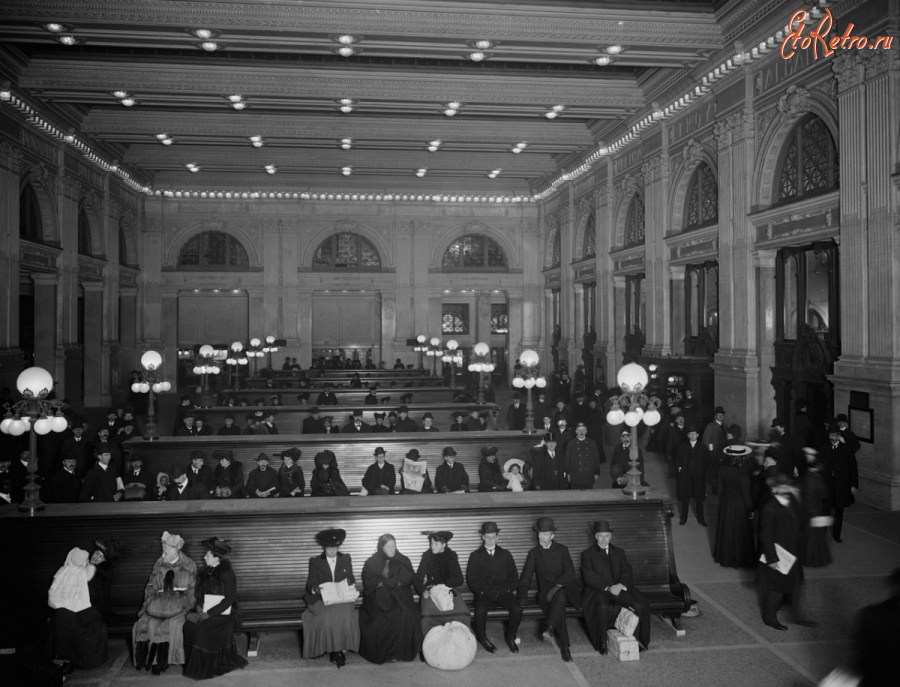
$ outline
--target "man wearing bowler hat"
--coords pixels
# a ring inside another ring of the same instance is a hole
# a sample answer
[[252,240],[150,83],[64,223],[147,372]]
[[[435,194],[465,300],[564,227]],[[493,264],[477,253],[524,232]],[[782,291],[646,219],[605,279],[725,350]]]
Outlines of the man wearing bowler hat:
[[559,642],[562,659],[567,662],[572,661],[566,622],[566,607],[568,602],[577,607],[581,607],[581,591],[568,548],[554,541],[556,528],[553,519],[546,517],[538,518],[533,528],[538,534],[538,545],[529,551],[519,582],[518,597],[520,604],[524,604],[533,578],[536,573],[538,581],[538,602],[547,620],[547,627],[543,638],[550,639],[555,632]]
[[615,618],[621,607],[629,607],[638,617],[639,623],[635,634],[642,651],[646,650],[650,641],[650,613],[645,597],[634,585],[632,569],[626,558],[625,550],[611,544],[612,530],[608,521],[602,520],[594,523],[594,537],[597,543],[581,553],[581,572],[584,585],[583,606],[585,623],[591,643],[602,655],[607,653],[607,635],[610,619]]
[[681,509],[679,525],[684,525],[688,519],[690,499],[694,499],[696,508],[696,516],[699,523],[703,526],[708,526],[705,519],[704,506],[707,485],[706,480],[711,458],[707,446],[700,442],[696,426],[690,424],[687,428],[687,440],[678,449],[676,456],[676,493]]
[[707,480],[711,488],[712,495],[716,495],[718,490],[718,470],[724,458],[723,451],[728,442],[727,431],[724,423],[725,409],[721,406],[716,406],[713,421],[709,422],[704,429],[702,437],[703,444],[709,449],[710,461]]
[[512,653],[518,653],[517,633],[522,617],[522,609],[516,597],[516,590],[518,583],[518,573],[512,554],[497,545],[500,530],[496,523],[490,521],[483,523],[480,531],[483,545],[470,554],[466,572],[466,580],[475,597],[474,630],[477,640],[490,653],[494,653],[497,649],[487,636],[486,625],[488,609],[500,607],[505,608],[509,614],[509,623],[505,633],[506,644]]
[[469,491],[470,482],[467,472],[462,464],[455,461],[457,453],[453,447],[447,446],[442,450],[443,463],[437,467],[435,474],[435,488],[438,493],[465,493]]
[[342,434],[367,433],[371,433],[371,426],[367,423],[363,422],[363,411],[358,409],[353,411],[350,421],[342,428],[341,432]]
[[439,429],[433,425],[433,415],[431,412],[427,412],[423,415],[422,422],[422,427],[421,431],[426,432],[439,432]]

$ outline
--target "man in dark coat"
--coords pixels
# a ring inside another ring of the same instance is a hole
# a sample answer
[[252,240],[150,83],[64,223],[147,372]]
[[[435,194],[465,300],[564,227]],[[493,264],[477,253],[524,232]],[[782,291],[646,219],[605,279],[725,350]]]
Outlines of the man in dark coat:
[[497,545],[500,530],[495,522],[484,522],[481,528],[482,546],[470,554],[466,570],[466,581],[474,595],[475,605],[473,629],[477,640],[490,653],[494,653],[497,649],[487,636],[486,629],[487,614],[490,608],[503,607],[509,614],[509,623],[505,633],[506,644],[512,653],[518,653],[517,633],[522,617],[522,609],[516,597],[519,578],[515,562],[510,552]]
[[69,453],[74,453],[76,459],[75,474],[79,480],[83,478],[87,471],[91,466],[93,456],[90,443],[84,435],[88,423],[82,417],[77,417],[70,420],[71,431],[72,435],[65,439],[60,448],[60,457]]
[[568,444],[575,436],[573,429],[568,426],[568,418],[565,416],[560,416],[557,420],[557,427],[554,435],[557,441],[558,448],[561,454],[564,455]]
[[582,422],[586,424],[589,418],[590,412],[590,407],[585,399],[585,395],[583,391],[578,391],[575,395],[575,400],[569,407],[569,413],[573,424],[577,425],[577,423]]
[[[280,433],[275,423],[275,418],[276,414],[275,411],[267,410],[264,414],[264,420],[256,426],[256,433],[259,434],[276,435]],[[262,427],[266,430],[263,432],[259,431]]]
[[771,424],[770,438],[771,442],[765,453],[775,460],[777,471],[790,477],[802,474],[806,467],[799,464],[804,462],[804,454],[801,446],[798,451],[798,455],[794,455],[794,448],[791,436],[786,432],[784,421],[776,417]]
[[338,405],[338,401],[334,392],[329,388],[325,388],[317,395],[316,405],[322,406],[333,405]]
[[463,423],[467,431],[483,431],[487,428],[486,423],[482,420],[480,415],[482,407],[477,405],[468,407],[468,416]]
[[365,474],[362,480],[362,485],[368,495],[393,495],[395,491],[397,479],[395,468],[392,464],[386,462],[386,453],[384,448],[379,446],[375,449],[374,454],[376,462],[368,466]]
[[842,439],[840,429],[837,424],[832,424],[828,429],[829,442],[818,451],[825,464],[824,476],[830,481],[832,489],[832,505],[834,509],[834,521],[832,527],[832,534],[835,542],[842,543],[842,528],[844,509],[855,503],[855,494],[858,489],[858,470],[857,461],[854,453],[848,445]]
[[646,650],[650,641],[650,609],[643,594],[634,585],[633,572],[623,549],[611,545],[612,530],[607,520],[594,523],[595,544],[581,553],[581,572],[584,585],[583,596],[583,607],[585,623],[591,643],[602,655],[607,653],[607,632],[613,613],[618,614],[620,607],[629,607],[638,617],[637,638],[642,650]]
[[[548,416],[552,427],[552,416],[556,411],[548,401],[546,392],[542,390],[538,392],[536,400],[534,400],[532,408],[533,412],[533,419],[535,428],[539,429],[544,426],[544,418]],[[544,429],[544,432],[552,430]]]
[[710,486],[713,494],[717,494],[718,488],[718,470],[723,461],[723,451],[728,442],[727,431],[724,424],[725,412],[723,406],[717,406],[714,411],[714,419],[705,426],[702,436],[702,441],[709,451],[709,460],[707,482]]
[[546,411],[542,418],[535,414],[535,428],[543,435],[555,433],[557,427],[553,422],[551,416],[551,411]]
[[143,468],[143,459],[140,453],[135,451],[130,454],[129,461],[129,469],[123,474],[122,479],[125,488],[124,499],[128,501],[151,501],[156,500],[156,476],[148,470]]
[[124,486],[116,469],[110,463],[112,455],[107,445],[100,448],[97,458],[98,462],[89,470],[84,479],[79,496],[80,502],[107,502],[118,501],[123,497]]
[[371,386],[369,389],[369,393],[364,399],[364,405],[378,405],[379,401],[377,395],[375,386]]
[[543,517],[538,519],[533,528],[538,534],[538,545],[529,551],[519,582],[518,599],[520,604],[525,604],[533,577],[537,575],[538,585],[537,600],[547,620],[547,628],[543,636],[548,638],[555,633],[559,641],[562,659],[567,662],[572,662],[566,619],[566,607],[569,603],[577,608],[581,607],[581,592],[570,555],[567,547],[553,541],[556,529],[554,522],[551,518]]
[[535,490],[547,491],[552,490],[563,490],[567,488],[567,481],[565,477],[563,456],[557,451],[557,441],[555,435],[549,434],[545,438],[542,444],[532,450],[532,484]]
[[242,466],[240,462],[234,460],[232,451],[221,449],[213,452],[213,459],[218,462],[214,472],[215,486],[213,494],[216,498],[244,498],[244,482]]
[[323,424],[319,416],[320,412],[318,406],[314,406],[309,409],[309,416],[303,420],[302,433],[305,434],[319,434],[323,433]]
[[416,432],[420,429],[417,423],[408,416],[409,408],[405,405],[401,405],[398,409],[398,418],[395,430],[397,432]]
[[333,425],[333,416],[324,416],[322,419],[322,434],[339,434],[340,430],[337,426]]
[[[763,621],[767,626],[783,631],[789,629],[778,621],[777,614],[786,593],[792,595],[792,609],[795,616],[800,618],[800,589],[803,581],[802,566],[800,562],[801,550],[802,515],[792,492],[790,478],[780,473],[775,476],[771,488],[773,498],[767,499],[761,509],[760,519],[759,546],[765,561],[760,560],[758,578],[763,608]],[[778,547],[796,560],[788,567],[788,556],[780,556]],[[800,619],[797,624],[810,626],[813,622]]]
[[367,423],[363,422],[363,414],[361,410],[354,410],[349,422],[341,429],[341,434],[354,434],[371,433],[371,426]]
[[671,423],[666,434],[665,454],[668,466],[668,478],[676,477],[677,473],[677,454],[678,448],[687,440],[686,423],[685,415],[679,413]]
[[215,486],[215,477],[213,469],[209,466],[205,465],[205,455],[203,451],[199,450],[193,450],[190,455],[191,464],[186,471],[188,478],[191,483],[199,483],[201,487],[205,490],[207,494],[211,493]]
[[512,396],[513,402],[508,408],[506,415],[506,428],[511,431],[524,430],[526,424],[527,410],[526,405],[522,403],[520,395],[517,393]]
[[266,498],[279,496],[279,485],[277,472],[273,469],[269,467],[269,456],[263,452],[256,457],[257,467],[249,473],[245,487],[245,492],[249,498]]
[[178,437],[191,436],[197,436],[197,431],[194,427],[194,411],[190,409],[185,410],[181,419],[181,424],[174,432],[174,436]]
[[470,485],[469,478],[463,465],[454,461],[457,454],[454,448],[449,446],[444,448],[442,453],[444,462],[436,468],[434,485],[436,493],[468,492]]
[[676,455],[676,480],[677,498],[680,504],[680,525],[685,525],[689,512],[689,503],[692,497],[695,501],[697,521],[703,526],[707,526],[704,510],[704,505],[706,493],[706,478],[709,470],[710,454],[706,445],[700,442],[696,426],[688,426],[687,431],[687,441],[680,446]]
[[208,493],[199,482],[190,483],[188,476],[182,466],[174,466],[172,473],[172,480],[168,488],[167,497],[167,501],[184,501],[203,500],[208,497]]
[[30,451],[27,443],[18,450],[18,458],[13,460],[9,468],[9,474],[11,482],[11,494],[14,503],[21,503],[24,498],[24,488],[27,482],[28,472],[27,467],[30,457]]
[[[620,431],[620,445],[614,448],[610,464],[611,488],[619,488],[624,486],[627,482],[626,474],[630,469],[630,456],[632,441],[632,433],[630,429],[625,428]],[[638,460],[638,468],[641,473],[641,485],[648,486],[644,478],[645,472],[643,452],[641,448],[637,446]]]
[[550,410],[554,424],[558,425],[561,418],[565,418],[567,425],[572,423],[572,418],[571,413],[567,407],[565,401],[561,399],[556,399],[555,409]]
[[227,414],[224,418],[224,425],[217,430],[217,436],[237,436],[241,435],[241,428],[235,425],[235,417],[231,414]]
[[581,490],[593,488],[595,480],[600,474],[602,448],[599,448],[595,441],[587,437],[587,427],[584,421],[578,423],[576,430],[576,438],[567,444],[564,462],[564,471],[568,480],[569,488]]
[[427,412],[423,415],[422,422],[422,426],[420,431],[425,432],[440,432],[439,428],[438,428],[433,425],[433,415],[431,412]]
[[894,680],[890,675],[896,675],[897,649],[900,645],[900,568],[896,568],[886,579],[890,597],[883,602],[863,608],[855,618],[850,662],[853,673],[861,678],[859,687],[876,687],[889,684]]
[[63,455],[62,464],[62,469],[55,471],[47,481],[46,487],[42,492],[42,499],[48,503],[78,503],[81,485],[81,481],[76,474],[77,459],[74,453],[70,452]]
[[180,405],[177,407],[176,412],[173,429],[173,436],[178,430],[178,429],[184,426],[183,419],[187,414],[192,414],[195,408],[190,395],[182,395],[180,398]]

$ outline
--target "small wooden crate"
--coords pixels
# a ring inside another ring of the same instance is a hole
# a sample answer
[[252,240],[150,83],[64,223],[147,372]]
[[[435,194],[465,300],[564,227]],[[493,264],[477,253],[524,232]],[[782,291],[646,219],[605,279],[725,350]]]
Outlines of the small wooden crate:
[[616,657],[621,661],[639,661],[639,648],[638,641],[632,637],[627,637],[617,630],[611,629],[607,631],[608,637],[608,646],[610,653]]

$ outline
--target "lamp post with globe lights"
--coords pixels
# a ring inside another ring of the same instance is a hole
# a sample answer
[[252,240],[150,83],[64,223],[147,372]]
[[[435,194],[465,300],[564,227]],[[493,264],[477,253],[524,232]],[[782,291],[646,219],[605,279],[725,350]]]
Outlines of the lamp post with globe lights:
[[443,355],[440,338],[436,337],[432,337],[429,342],[429,347],[425,354],[432,358],[432,377],[436,377],[437,375],[436,367],[437,359]]
[[417,345],[412,348],[418,355],[418,370],[424,370],[424,355],[427,350],[428,352],[427,337],[423,334],[419,334],[416,338]]
[[642,366],[636,363],[629,363],[618,371],[616,381],[623,393],[610,399],[612,406],[607,415],[607,420],[611,426],[624,423],[631,428],[631,443],[629,457],[630,470],[626,473],[627,482],[623,489],[624,493],[633,496],[645,494],[646,490],[641,484],[641,473],[639,469],[639,458],[637,442],[637,427],[642,421],[650,428],[660,422],[661,416],[658,410],[661,404],[660,399],[646,393],[649,380],[647,372]]
[[209,375],[215,375],[220,373],[221,369],[214,359],[215,349],[210,345],[206,344],[201,346],[199,350],[198,355],[194,362],[193,373],[201,376],[201,407],[208,408],[213,405],[213,401],[209,386]]
[[165,393],[171,389],[171,384],[165,377],[161,369],[162,363],[162,356],[157,352],[149,349],[141,356],[141,364],[144,369],[137,381],[132,384],[131,389],[134,393],[148,393],[147,425],[144,440],[159,440],[156,429],[155,414],[155,394]]
[[473,348],[473,353],[474,361],[468,365],[468,371],[479,373],[477,404],[482,405],[485,403],[483,374],[493,372],[495,366],[490,359],[490,348],[488,344],[483,342],[478,342]]
[[53,379],[49,372],[39,367],[32,367],[24,370],[19,374],[16,384],[23,400],[6,405],[7,412],[0,424],[0,431],[13,436],[19,436],[29,431],[29,456],[27,468],[28,475],[24,489],[24,499],[18,507],[19,512],[27,512],[31,515],[46,508],[40,499],[40,487],[38,474],[37,444],[36,435],[45,435],[51,432],[63,432],[67,427],[67,422],[61,411],[62,402],[45,400],[53,387]]
[[539,360],[539,356],[535,350],[527,349],[521,352],[519,359],[522,366],[515,374],[511,384],[516,388],[525,388],[527,393],[526,414],[526,425],[523,432],[530,434],[535,433],[532,399],[531,391],[533,387],[544,388],[547,384],[546,380],[541,374],[537,367]]
[[270,372],[272,369],[272,354],[280,349],[275,345],[275,337],[271,335],[265,337],[265,346],[263,346],[261,350],[267,357],[267,368]]
[[247,357],[253,360],[253,372],[252,377],[255,379],[258,375],[258,358],[262,357],[263,353],[261,349],[261,342],[259,338],[254,338],[250,340],[250,346],[246,352]]
[[457,341],[452,339],[447,342],[447,350],[442,358],[442,362],[451,364],[451,388],[456,389],[456,365],[462,365],[463,360],[461,352],[458,351],[459,345]]
[[244,353],[244,347],[241,342],[236,341],[231,344],[229,351],[229,355],[226,359],[226,363],[229,367],[230,378],[229,382],[229,386],[236,389],[240,387],[240,366],[245,366],[249,363],[248,358]]

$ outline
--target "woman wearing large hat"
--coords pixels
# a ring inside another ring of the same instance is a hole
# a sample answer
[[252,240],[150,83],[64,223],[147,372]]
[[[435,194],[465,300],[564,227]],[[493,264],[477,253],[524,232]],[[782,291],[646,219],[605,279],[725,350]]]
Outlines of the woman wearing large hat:
[[238,613],[236,577],[229,559],[232,548],[229,543],[214,536],[199,543],[207,550],[204,557],[205,567],[198,577],[196,609],[188,614],[184,629],[185,660],[184,675],[194,679],[206,679],[225,674],[235,669],[243,669],[248,661],[238,654],[234,637],[234,623]]
[[507,491],[506,481],[503,477],[502,470],[497,458],[498,447],[492,445],[481,448],[482,459],[478,467],[479,477],[478,492],[499,491]]
[[754,510],[750,489],[750,478],[743,466],[743,461],[752,455],[752,449],[742,445],[733,445],[724,447],[723,454],[727,462],[718,470],[718,482],[719,504],[713,559],[724,567],[754,567],[756,561],[752,519]]
[[312,496],[349,496],[349,491],[342,479],[335,454],[329,450],[318,452],[314,458],[315,467],[312,473],[310,483]]
[[422,532],[428,536],[430,548],[423,553],[416,574],[416,589],[421,598],[420,609],[423,635],[427,635],[432,628],[454,621],[464,623],[468,628],[470,624],[468,608],[458,592],[465,582],[456,552],[449,548],[448,544],[454,533],[447,531]]
[[[351,556],[338,551],[346,536],[344,529],[326,529],[316,534],[316,540],[323,549],[323,554],[309,559],[306,593],[304,597],[307,607],[303,614],[303,657],[314,658],[328,652],[330,660],[340,668],[346,663],[345,651],[359,651],[360,632],[358,615],[355,606],[355,600],[358,596],[355,586]],[[344,596],[336,599],[332,593],[338,591],[333,584],[343,583],[347,585]]]

